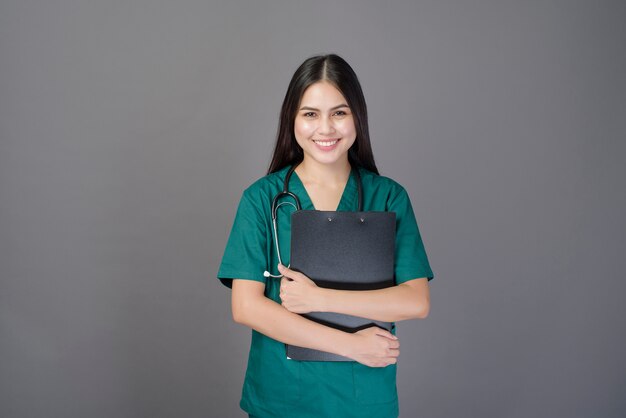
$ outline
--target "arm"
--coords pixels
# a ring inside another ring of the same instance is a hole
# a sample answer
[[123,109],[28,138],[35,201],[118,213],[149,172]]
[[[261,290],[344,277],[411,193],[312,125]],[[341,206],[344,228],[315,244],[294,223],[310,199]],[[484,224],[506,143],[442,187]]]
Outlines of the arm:
[[284,343],[329,352],[347,357],[372,367],[382,367],[396,363],[399,352],[399,342],[395,336],[385,330],[374,327],[351,334],[321,325],[289,311],[264,295],[264,284],[259,282],[235,279],[232,285],[232,311],[235,322],[245,325],[269,337]]
[[395,322],[408,319],[427,318],[430,307],[429,289],[427,278],[414,279],[398,285],[383,289],[364,291],[356,291],[336,290],[317,287],[314,282],[303,274],[289,269],[283,266],[279,266],[279,271],[286,277],[281,280],[281,297],[284,307],[290,311],[297,313],[320,312],[334,312],[389,322]]

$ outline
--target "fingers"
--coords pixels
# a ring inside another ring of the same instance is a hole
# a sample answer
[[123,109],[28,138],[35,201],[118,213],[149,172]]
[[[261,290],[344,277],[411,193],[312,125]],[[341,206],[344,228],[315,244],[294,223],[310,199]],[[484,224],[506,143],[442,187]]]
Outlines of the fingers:
[[390,332],[384,329],[376,327],[377,329],[377,330],[376,334],[389,339],[394,340],[398,340],[398,338]]
[[399,342],[397,341],[388,341],[385,353],[387,356],[398,357],[400,352],[399,347]]
[[391,364],[396,364],[400,353],[401,352],[397,349],[389,349],[387,350],[386,351],[386,356],[379,359],[379,361],[381,365],[380,367],[384,367]]
[[398,340],[392,340],[388,342],[388,347],[391,349],[398,350],[400,346],[400,344]]
[[386,358],[385,360],[394,359],[393,363],[389,364],[395,364],[395,360],[400,354],[399,346],[400,348],[400,342],[396,336],[390,333],[385,330],[381,333],[377,333],[377,335],[386,338],[382,341],[384,341],[385,349],[384,354]]
[[391,364],[396,364],[400,353],[400,343],[399,339],[389,332],[377,327],[367,328],[368,333],[378,341],[376,343],[377,347],[375,351],[376,354],[372,353],[375,359],[370,361],[372,361],[371,367],[384,367]]
[[387,365],[393,364],[397,364],[397,357],[391,357],[386,361],[388,361]]
[[357,334],[361,333],[365,335],[369,335],[383,337],[384,339],[382,340],[388,349],[389,348],[398,349],[400,345],[399,339],[394,335],[390,332],[384,329],[380,328],[376,326],[372,326],[357,332]]
[[370,367],[374,367],[381,368],[386,367],[393,364],[397,364],[397,358],[395,357],[390,357],[376,361],[374,361],[367,363],[363,363],[366,365]]
[[287,294],[287,287],[290,280],[288,278],[284,277],[281,280],[281,282],[279,290],[279,296],[281,300],[283,306],[286,307],[285,302],[285,301]]
[[392,341],[390,342],[397,342],[398,345],[400,345],[400,341],[398,341],[398,337],[397,337],[388,331],[384,329],[378,328],[381,330],[375,334],[388,339]]
[[[400,345],[400,342],[398,338],[394,335],[384,330],[380,330],[383,332],[375,332],[374,335],[378,337],[382,337],[381,342],[384,347],[394,349],[399,349]],[[378,328],[376,327],[371,327],[374,328]]]

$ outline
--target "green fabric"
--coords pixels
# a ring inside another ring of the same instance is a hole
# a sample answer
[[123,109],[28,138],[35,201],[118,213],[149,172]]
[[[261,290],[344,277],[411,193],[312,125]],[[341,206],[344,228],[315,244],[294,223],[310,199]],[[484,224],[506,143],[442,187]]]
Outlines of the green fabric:
[[[299,418],[312,417],[397,417],[396,364],[383,368],[370,368],[356,362],[301,362],[287,359],[284,344],[253,330],[248,362],[240,407],[254,416]],[[244,191],[217,276],[225,285],[231,287],[233,278],[253,280],[265,283],[265,296],[279,303],[280,279],[265,278],[262,273],[267,270],[276,275],[278,260],[274,242],[270,208],[273,197],[282,190],[284,179],[289,166],[257,181]],[[395,276],[397,285],[412,279],[427,277],[429,281],[434,277],[426,254],[408,195],[402,186],[388,178],[360,169],[363,187],[364,211],[392,211],[396,213],[396,239]],[[294,209],[288,205],[282,205],[278,212],[278,231],[282,261],[286,266],[289,262],[290,234],[290,214]],[[357,211],[357,189],[356,180],[352,172],[336,210],[343,211]],[[295,171],[290,180],[289,190],[300,198],[303,210],[315,209]]]

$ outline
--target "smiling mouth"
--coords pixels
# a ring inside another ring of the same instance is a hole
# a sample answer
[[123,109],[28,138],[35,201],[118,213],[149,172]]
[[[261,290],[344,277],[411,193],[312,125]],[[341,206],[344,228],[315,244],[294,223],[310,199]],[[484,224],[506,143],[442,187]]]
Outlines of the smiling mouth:
[[321,146],[328,147],[335,145],[339,140],[340,139],[336,139],[332,140],[314,140],[312,141]]

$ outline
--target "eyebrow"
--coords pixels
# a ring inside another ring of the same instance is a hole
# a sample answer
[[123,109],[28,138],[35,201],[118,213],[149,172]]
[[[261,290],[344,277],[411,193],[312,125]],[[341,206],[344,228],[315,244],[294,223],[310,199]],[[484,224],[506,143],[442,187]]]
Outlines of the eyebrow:
[[[340,108],[347,107],[349,108],[349,106],[345,104],[340,104],[330,109],[331,111],[336,110]],[[302,107],[298,110],[311,110],[318,111],[320,110],[312,107],[305,106],[303,107]]]

